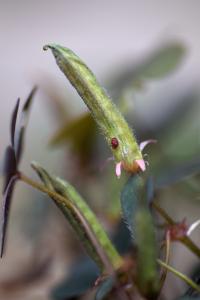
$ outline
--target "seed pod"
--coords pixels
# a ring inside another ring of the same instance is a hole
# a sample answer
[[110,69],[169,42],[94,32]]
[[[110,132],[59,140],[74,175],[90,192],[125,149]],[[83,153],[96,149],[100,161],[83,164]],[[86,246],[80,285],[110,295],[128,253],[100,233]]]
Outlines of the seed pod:
[[106,139],[116,161],[116,172],[117,176],[120,176],[121,170],[121,166],[126,170],[132,173],[134,173],[140,170],[145,170],[145,164],[141,152],[134,135],[124,118],[118,110],[117,108],[97,81],[94,75],[80,58],[70,50],[61,46],[54,44],[49,44],[44,47],[44,50],[51,49],[54,56],[59,67],[77,91],[88,107]]
[[95,261],[102,271],[113,271],[113,269],[118,269],[122,264],[122,259],[113,245],[110,240],[99,221],[97,219],[95,215],[86,202],[73,186],[70,183],[63,180],[50,174],[37,163],[33,162],[31,165],[38,175],[49,191],[54,191],[64,199],[61,202],[58,198],[51,196],[51,197],[59,208],[64,214],[67,219],[75,231],[79,239],[83,244],[86,250],[91,257]]

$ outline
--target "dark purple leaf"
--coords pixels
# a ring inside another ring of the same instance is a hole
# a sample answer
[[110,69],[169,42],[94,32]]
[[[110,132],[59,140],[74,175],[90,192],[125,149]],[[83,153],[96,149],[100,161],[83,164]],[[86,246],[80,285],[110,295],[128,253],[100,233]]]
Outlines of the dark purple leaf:
[[9,214],[11,200],[14,186],[15,182],[18,177],[18,164],[20,160],[22,154],[24,137],[25,127],[27,122],[29,110],[32,102],[33,97],[36,91],[36,87],[34,87],[28,97],[23,107],[21,116],[20,125],[17,131],[17,136],[16,133],[16,124],[19,107],[19,98],[12,114],[11,123],[11,130],[10,128],[11,136],[11,145],[13,146],[8,146],[6,150],[5,156],[4,169],[5,180],[3,190],[3,200],[1,210],[1,214],[0,237],[0,256],[2,257],[3,253],[6,231]]
[[6,149],[5,153],[4,166],[4,170],[5,180],[3,190],[4,193],[8,185],[11,178],[16,174],[17,170],[17,168],[15,154],[14,150],[12,146],[8,146]]
[[19,108],[20,100],[19,98],[16,103],[15,107],[12,114],[11,121],[10,131],[11,137],[11,143],[14,149],[15,134],[16,122]]
[[31,91],[23,107],[21,115],[20,126],[17,133],[15,148],[16,160],[18,164],[19,162],[23,151],[23,147],[25,130],[27,123],[29,112],[32,102],[32,100],[36,92],[37,88],[38,87],[34,87]]
[[29,98],[27,98],[22,110],[23,113],[26,113],[30,111],[30,107],[32,103],[32,100],[37,90],[37,89],[36,85],[31,91],[28,97]]
[[13,191],[14,187],[14,185],[18,177],[18,175],[14,175],[10,180],[8,184],[7,185],[5,192],[3,194],[3,198],[1,210],[1,215],[0,234],[0,256],[2,257],[4,249],[4,246],[6,233],[8,218],[10,209],[10,205]]
[[25,131],[25,127],[21,127],[20,132],[18,134],[18,145],[15,151],[16,155],[16,159],[18,165],[19,163],[23,152],[24,144],[24,139]]

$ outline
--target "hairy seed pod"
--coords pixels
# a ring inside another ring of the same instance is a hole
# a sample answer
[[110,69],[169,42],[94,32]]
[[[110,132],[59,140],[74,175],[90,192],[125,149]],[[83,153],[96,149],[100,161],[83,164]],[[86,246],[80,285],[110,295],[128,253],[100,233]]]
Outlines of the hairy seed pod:
[[[49,44],[44,46],[44,50],[51,49],[54,56],[59,67],[77,91],[88,107],[106,139],[117,164],[116,173],[119,177],[121,165],[126,170],[134,173],[141,169],[141,170],[145,171],[145,164],[138,144],[132,131],[123,117],[115,105],[97,81],[94,75],[82,60],[74,53],[71,50],[56,44]],[[116,140],[114,142],[113,138],[114,136]]]

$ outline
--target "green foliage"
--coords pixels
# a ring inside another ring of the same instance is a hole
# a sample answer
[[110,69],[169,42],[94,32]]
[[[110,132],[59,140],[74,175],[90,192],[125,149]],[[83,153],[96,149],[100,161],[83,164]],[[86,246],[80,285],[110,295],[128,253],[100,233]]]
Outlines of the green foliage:
[[172,72],[175,71],[182,61],[182,60],[185,56],[185,49],[181,43],[173,43],[175,44],[168,45],[156,51],[148,61],[143,66],[140,71],[139,75],[141,78],[145,78],[158,79],[168,75]]
[[[95,261],[98,265],[102,271],[110,272],[113,269],[117,269],[122,263],[121,259],[119,255],[110,241],[107,235],[102,227],[98,221],[95,215],[83,199],[71,184],[57,177],[48,174],[48,172],[36,163],[32,163],[32,166],[37,173],[48,190],[55,192],[55,195],[52,194],[51,198],[55,201],[56,205],[60,208],[75,231],[79,239],[83,243],[89,254]],[[57,196],[57,194],[61,196],[60,200]]]
[[129,93],[143,90],[145,83],[154,80],[159,80],[169,75],[173,72],[175,72],[182,62],[185,57],[186,50],[183,44],[175,42],[171,42],[159,48],[154,50],[147,58],[145,58],[135,65],[130,62],[126,68],[127,69],[120,68],[119,72],[115,76],[110,85],[115,99],[120,100],[120,103],[127,109],[126,101],[124,101]]
[[[86,104],[104,136],[111,150],[116,162],[122,164],[123,168],[128,171],[133,172],[137,171],[140,166],[137,162],[137,160],[143,160],[142,154],[132,131],[123,117],[117,108],[97,81],[94,75],[84,62],[73,52],[69,49],[56,44],[50,44],[45,46],[44,45],[44,50],[51,49],[54,56],[59,67]],[[112,141],[113,137],[117,142],[117,146],[113,148]]]
[[83,163],[88,161],[88,159],[92,154],[93,146],[96,142],[95,138],[96,134],[96,124],[94,120],[90,114],[86,113],[71,121],[72,122],[66,122],[66,123],[52,138],[50,142],[51,147],[52,146],[58,146],[63,143],[70,142],[72,148],[80,158]]
[[133,239],[135,239],[134,227],[135,213],[137,212],[139,203],[141,202],[141,193],[144,187],[143,181],[141,177],[136,175],[135,176],[131,176],[128,181],[125,185],[122,191],[121,198],[121,206],[124,219],[131,233]]
[[122,192],[121,199],[123,215],[131,231],[132,236],[133,240],[137,247],[137,275],[136,279],[138,286],[142,293],[150,299],[154,299],[159,287],[158,280],[157,264],[156,262],[157,254],[156,247],[155,230],[150,212],[148,207],[147,198],[146,187],[144,183],[144,179],[137,175],[130,177]]
[[[188,223],[175,221],[158,203],[166,192],[165,187],[173,189],[176,183],[184,182],[184,189],[189,183],[194,194],[198,189],[198,179],[200,167],[199,157],[191,157],[180,163],[166,160],[165,152],[162,148],[162,141],[158,141],[159,146],[151,153],[150,167],[143,174],[137,164],[137,160],[145,161],[133,132],[113,102],[107,95],[85,63],[69,49],[55,44],[51,44],[44,47],[51,49],[58,65],[85,102],[92,114],[87,113],[74,120],[66,120],[65,124],[52,138],[50,144],[55,147],[64,142],[70,143],[78,159],[87,164],[93,153],[97,162],[99,161],[99,153],[106,155],[103,146],[97,154],[94,150],[96,146],[97,130],[98,126],[105,137],[112,152],[117,166],[116,175],[120,163],[124,170],[124,178],[119,181],[108,172],[103,173],[106,192],[100,189],[101,185],[100,175],[93,172],[91,177],[99,182],[99,186],[88,186],[93,191],[92,200],[96,205],[96,198],[100,193],[102,202],[105,197],[101,212],[108,223],[115,216],[112,226],[114,233],[114,239],[110,239],[94,212],[80,194],[70,183],[51,174],[45,169],[36,163],[32,163],[33,168],[41,179],[41,183],[33,181],[19,170],[19,164],[23,150],[24,133],[30,108],[36,89],[32,90],[22,109],[20,127],[16,126],[19,112],[19,99],[17,102],[11,118],[10,135],[10,144],[6,150],[4,169],[5,181],[3,193],[1,232],[1,254],[2,254],[9,211],[13,190],[17,180],[22,181],[50,197],[70,224],[75,234],[89,256],[80,260],[71,267],[71,273],[64,278],[62,283],[53,289],[51,295],[55,300],[78,299],[92,288],[95,292],[95,300],[114,299],[162,299],[162,287],[166,278],[167,270],[182,279],[189,289],[177,299],[199,299],[199,277],[191,279],[174,268],[170,266],[170,244],[174,241],[182,243],[199,259],[200,255],[200,249],[188,236]],[[115,82],[118,100],[128,88],[141,88],[143,81],[161,79],[177,69],[185,55],[185,48],[179,43],[172,43],[157,50],[148,58],[140,63],[136,68],[131,66],[131,70],[124,75],[120,82]],[[164,120],[159,128],[151,132],[165,140],[165,130],[166,124]],[[86,173],[77,172],[78,180],[82,182],[83,187],[86,182]],[[174,119],[169,118],[168,123],[176,128],[177,114]],[[155,215],[155,210],[166,223],[160,225]],[[121,205],[120,210],[116,209],[120,205],[113,203],[119,199]],[[112,138],[117,138],[117,144],[112,145]],[[143,138],[139,130],[139,141]],[[125,177],[127,181],[123,187]]]

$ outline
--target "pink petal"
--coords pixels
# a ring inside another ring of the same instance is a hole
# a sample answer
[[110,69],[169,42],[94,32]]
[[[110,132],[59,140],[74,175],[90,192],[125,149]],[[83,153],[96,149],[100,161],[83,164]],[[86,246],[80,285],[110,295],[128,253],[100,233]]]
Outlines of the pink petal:
[[116,165],[115,172],[117,177],[120,178],[121,174],[121,170],[122,162],[118,162]]
[[148,144],[153,143],[157,143],[157,140],[152,139],[150,140],[144,141],[140,143],[139,147],[142,152],[143,150]]
[[140,160],[136,160],[136,162],[139,166],[142,171],[145,171],[146,169],[145,161],[142,159],[138,159]]
[[198,220],[191,225],[187,231],[187,234],[188,236],[192,234],[191,233],[196,229],[196,227],[200,225],[200,219]]

